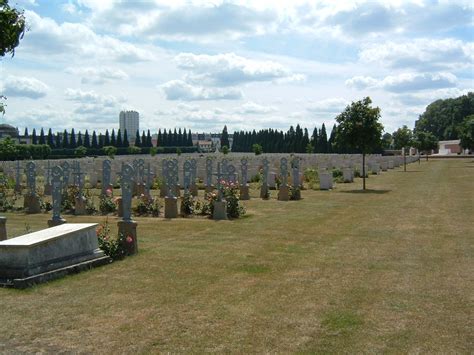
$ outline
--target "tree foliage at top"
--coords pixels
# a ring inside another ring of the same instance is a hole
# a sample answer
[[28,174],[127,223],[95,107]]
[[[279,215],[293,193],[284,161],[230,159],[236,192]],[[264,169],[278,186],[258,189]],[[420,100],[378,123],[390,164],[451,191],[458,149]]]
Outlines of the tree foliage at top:
[[24,14],[23,12],[9,6],[8,0],[0,0],[0,56],[2,57],[10,53],[14,56],[16,47],[18,46],[20,41],[23,37],[26,29],[26,24]]
[[433,133],[438,140],[447,140],[458,139],[461,127],[464,120],[467,116],[474,114],[474,92],[469,92],[468,94],[459,97],[442,100],[438,100],[428,105],[425,111],[415,123],[415,133],[420,130]]
[[460,128],[460,138],[461,142],[460,143],[462,148],[467,149],[469,149],[472,153],[474,150],[474,115],[470,115],[465,118]]
[[380,116],[380,109],[371,107],[372,100],[367,97],[362,100],[356,102],[352,102],[341,114],[335,118],[338,123],[336,135],[336,140],[340,146],[348,146],[364,154],[368,154],[380,147],[383,125],[379,122]]
[[412,145],[413,141],[413,134],[411,130],[405,125],[404,125],[392,134],[394,148],[399,150],[404,148],[406,149],[410,147]]

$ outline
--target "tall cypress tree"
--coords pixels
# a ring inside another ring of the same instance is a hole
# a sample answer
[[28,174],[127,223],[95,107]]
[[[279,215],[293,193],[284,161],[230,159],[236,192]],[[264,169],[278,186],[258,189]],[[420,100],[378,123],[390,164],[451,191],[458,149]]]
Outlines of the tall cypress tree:
[[140,135],[138,129],[136,132],[135,141],[134,145],[138,147],[142,146],[141,145]]
[[123,140],[123,147],[127,148],[129,147],[129,143],[128,136],[126,128],[124,131]]
[[110,146],[110,136],[107,128],[105,134],[105,135],[103,139],[103,146]]
[[88,131],[89,130],[86,130],[84,136],[84,147],[89,148],[91,147],[90,137]]
[[192,133],[190,128],[188,132],[187,142],[187,146],[191,147],[193,146]]
[[185,127],[182,133],[182,135],[181,142],[182,146],[188,146],[188,140],[187,131]]
[[57,132],[55,138],[55,148],[58,149],[62,147],[61,141],[62,143],[61,136],[60,132]]
[[27,139],[29,138],[29,134],[28,129],[29,128],[25,127],[24,134],[24,138]]
[[336,140],[336,136],[337,128],[335,123],[330,134],[330,137],[328,141],[328,153],[339,153],[333,149],[337,148],[335,146]]
[[82,134],[79,130],[77,141],[77,146],[79,147],[84,145],[82,135]]
[[99,145],[97,137],[95,130],[94,130],[92,134],[91,147],[91,148],[95,149],[99,148]]
[[106,145],[104,144],[105,142],[105,138],[103,134],[101,133],[99,133],[98,140],[98,148],[102,148]]
[[165,128],[163,132],[163,136],[162,145],[163,146],[165,147],[170,145],[167,144],[169,144],[168,140],[168,136],[166,128]]
[[114,129],[112,129],[112,132],[110,138],[110,145],[116,147],[117,141],[116,143],[116,138]]
[[38,145],[38,141],[35,128],[34,127],[32,134],[32,144],[36,145],[37,143]]
[[52,129],[50,128],[49,127],[47,138],[47,144],[51,147],[49,148],[54,149],[55,147],[54,141],[54,137],[52,133]]
[[304,128],[304,131],[302,145],[302,152],[306,152],[306,148],[310,142],[309,135],[307,128]]
[[123,147],[122,133],[121,132],[120,128],[119,128],[117,133],[116,146],[119,147]]
[[75,133],[74,128],[72,128],[71,132],[70,141],[70,145],[69,143],[70,148],[75,149],[77,146],[76,136]]
[[311,138],[311,142],[313,146],[313,152],[315,153],[319,153],[319,144],[318,129],[316,126],[313,131],[312,137]]
[[41,128],[39,140],[39,144],[43,144],[42,145],[46,144],[46,141],[43,128]]
[[[180,146],[185,146],[185,139],[183,138],[183,134],[181,128],[179,128],[178,132],[177,145]],[[187,141],[187,136],[186,139]]]
[[147,140],[144,129],[142,132],[141,139],[141,146],[143,147],[147,147]]
[[148,128],[147,135],[146,139],[147,147],[152,147],[153,145],[152,141],[152,137],[149,129]]
[[328,141],[326,129],[325,125],[323,122],[319,137],[320,139],[320,145],[321,153],[328,153]]
[[221,147],[222,147],[226,146],[230,148],[229,140],[228,135],[228,133],[226,125],[225,125],[222,132],[220,139]]
[[69,148],[69,142],[68,133],[66,129],[65,128],[63,132],[62,143],[62,148]]
[[162,136],[161,129],[158,130],[157,141],[157,147],[160,146],[164,145],[162,143]]
[[173,146],[178,146],[179,144],[178,140],[178,136],[176,128],[174,128],[174,131],[172,137]]

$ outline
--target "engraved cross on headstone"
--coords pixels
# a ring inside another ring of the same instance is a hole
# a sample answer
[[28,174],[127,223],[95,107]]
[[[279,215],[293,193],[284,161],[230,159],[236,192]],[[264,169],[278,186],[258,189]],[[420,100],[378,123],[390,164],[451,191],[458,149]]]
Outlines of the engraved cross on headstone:
[[242,158],[241,161],[241,185],[246,185],[248,180],[248,162],[247,158]]
[[293,183],[293,187],[298,187],[300,184],[299,178],[300,160],[298,157],[294,157],[291,162],[292,172]]
[[127,163],[122,165],[121,174],[120,172],[121,180],[122,197],[123,215],[123,221],[131,221],[131,210],[133,187],[133,180],[135,173],[133,167]]
[[36,195],[36,166],[34,162],[28,162],[26,165],[25,172],[27,180],[27,187],[28,185],[30,195]]

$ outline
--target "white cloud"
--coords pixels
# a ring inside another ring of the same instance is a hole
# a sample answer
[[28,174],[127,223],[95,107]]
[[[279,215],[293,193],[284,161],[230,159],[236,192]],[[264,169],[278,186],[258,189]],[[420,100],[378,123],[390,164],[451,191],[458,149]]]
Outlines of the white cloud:
[[378,84],[378,80],[369,76],[355,76],[345,81],[345,85],[349,87],[350,88],[360,89],[364,89],[369,87],[373,87],[377,85]]
[[46,84],[39,80],[35,78],[31,77],[24,77],[8,76],[3,84],[3,92],[6,96],[19,97],[25,97],[33,99],[38,99],[43,97],[47,95],[49,88]]
[[345,107],[349,104],[348,100],[341,98],[327,98],[329,99],[318,100],[320,101],[310,102],[309,105],[305,109],[313,114],[322,115],[328,116],[326,115],[334,115],[338,114],[343,111]]
[[81,83],[86,84],[96,84],[98,85],[117,80],[124,80],[128,79],[128,75],[122,70],[108,67],[85,67],[81,68],[67,68],[66,72],[81,76]]
[[456,86],[457,79],[456,76],[450,73],[425,73],[421,74],[417,73],[408,73],[395,76],[386,76],[380,84],[382,88],[388,91],[395,92],[415,91],[452,87]]
[[181,80],[172,80],[158,87],[164,92],[166,99],[171,100],[196,101],[203,100],[236,100],[242,98],[242,93],[240,90],[233,88],[207,88],[191,85]]
[[363,48],[360,53],[360,59],[366,63],[379,63],[394,68],[405,68],[409,67],[423,70],[424,71],[431,69],[436,71],[442,68],[460,69],[464,67],[472,67],[474,62],[474,44],[450,38],[446,39],[435,39],[421,38],[410,41],[406,40],[399,42],[390,41],[382,43],[372,44]]
[[455,75],[451,73],[405,73],[395,76],[388,76],[381,80],[378,80],[371,77],[357,76],[350,79],[345,82],[346,86],[358,89],[363,89],[367,88],[376,89],[380,88],[392,92],[397,93],[424,90],[431,90],[435,89],[455,87],[458,81]]
[[474,87],[472,87],[467,89],[451,88],[442,89],[411,93],[395,95],[393,98],[398,101],[402,104],[406,106],[419,106],[423,107],[436,100],[457,97],[465,95],[469,92],[474,92]]
[[66,53],[72,53],[88,57],[96,57],[104,59],[110,59],[123,62],[135,62],[152,60],[154,57],[152,53],[146,49],[140,48],[128,42],[121,41],[115,38],[104,35],[98,35],[85,25],[80,23],[72,23],[66,22],[59,24],[51,18],[42,17],[32,11],[26,10],[25,14],[30,30],[26,36],[20,48],[24,48],[31,51],[35,54],[56,55],[63,55]]
[[240,107],[236,109],[236,113],[243,114],[266,114],[278,111],[275,107],[271,106],[266,106],[260,105],[254,102],[249,101],[245,103]]
[[[102,95],[94,91],[85,91],[69,88],[65,92],[65,97],[69,100],[81,103],[100,104],[104,106],[114,106],[119,104],[119,99],[112,95]],[[122,101],[125,101],[125,99],[121,98]]]
[[260,10],[250,6],[220,1],[212,3],[207,3],[191,1],[156,2],[148,1],[120,1],[99,6],[89,1],[82,1],[88,6],[93,8],[94,15],[92,21],[95,26],[116,32],[122,35],[144,36],[154,38],[162,38],[170,40],[205,40],[209,37],[218,37],[226,40],[230,38],[234,39],[244,36],[265,33],[276,27],[277,15],[273,9],[268,8]]
[[295,76],[286,68],[280,64],[272,61],[259,61],[246,58],[237,55],[233,53],[229,53],[214,55],[198,55],[190,53],[181,53],[175,58],[178,68],[191,72],[186,78],[187,81],[216,86],[231,86],[251,82],[265,82],[280,79],[292,79],[301,80],[302,76]]
[[67,100],[72,101],[76,103],[73,112],[75,117],[79,117],[79,121],[83,120],[87,120],[90,122],[99,122],[103,123],[110,122],[117,122],[119,113],[126,103],[126,98],[118,98],[112,95],[103,95],[93,91],[85,91],[69,88],[65,90],[65,96]]

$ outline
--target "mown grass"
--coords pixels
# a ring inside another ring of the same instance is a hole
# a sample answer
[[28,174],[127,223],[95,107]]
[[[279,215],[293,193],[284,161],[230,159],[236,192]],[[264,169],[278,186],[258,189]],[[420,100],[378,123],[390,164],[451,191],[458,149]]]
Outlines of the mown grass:
[[[170,220],[137,217],[140,254],[116,263],[26,290],[0,289],[0,352],[83,352],[87,353],[178,352],[377,352],[470,353],[473,348],[473,303],[474,163],[470,160],[424,162],[410,165],[406,174],[399,169],[368,178],[368,192],[359,194],[360,180],[353,184],[338,184],[333,191],[302,191],[302,201],[278,202],[274,190],[270,201],[255,198],[245,203],[249,216],[240,220],[218,222],[200,218]],[[48,215],[7,214],[9,233],[21,234],[27,223],[32,230],[44,228]],[[69,222],[103,221],[103,217],[66,217]],[[116,217],[108,217],[114,227]]]

